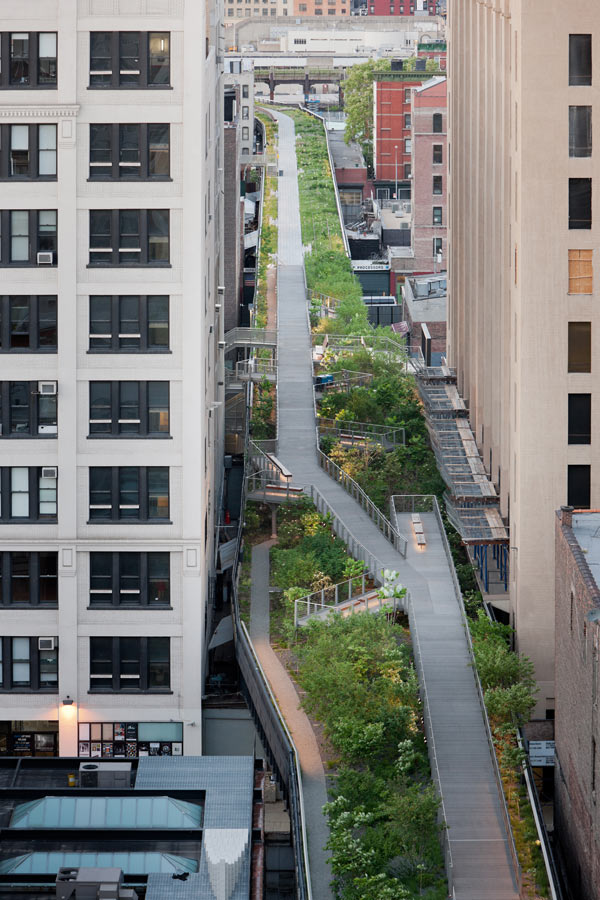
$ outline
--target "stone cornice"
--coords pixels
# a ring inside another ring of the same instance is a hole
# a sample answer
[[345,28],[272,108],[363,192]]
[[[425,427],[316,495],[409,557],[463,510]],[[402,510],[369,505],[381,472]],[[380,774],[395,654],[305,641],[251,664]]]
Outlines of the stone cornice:
[[9,106],[0,104],[0,118],[43,118],[48,117],[57,118],[76,117],[80,109],[79,105],[47,106]]

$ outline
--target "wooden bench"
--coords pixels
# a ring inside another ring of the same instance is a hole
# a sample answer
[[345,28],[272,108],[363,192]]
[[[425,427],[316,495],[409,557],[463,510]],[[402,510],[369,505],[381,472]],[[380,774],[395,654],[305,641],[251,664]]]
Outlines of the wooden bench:
[[413,531],[414,531],[418,547],[419,546],[426,546],[427,541],[425,537],[424,532],[423,524],[419,513],[412,513],[411,515]]
[[271,462],[275,465],[280,472],[283,478],[289,481],[293,477],[292,472],[287,469],[278,459],[275,455],[271,453],[267,453],[266,455]]
[[288,484],[274,483],[267,483],[266,488],[267,491],[278,491],[288,493],[300,494],[303,493],[303,486],[293,486]]

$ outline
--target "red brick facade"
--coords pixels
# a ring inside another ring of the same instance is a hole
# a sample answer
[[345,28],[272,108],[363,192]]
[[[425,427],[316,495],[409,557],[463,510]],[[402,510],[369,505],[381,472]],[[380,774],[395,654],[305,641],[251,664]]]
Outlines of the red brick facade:
[[428,15],[432,16],[436,14],[436,0],[369,0],[368,5],[368,11],[370,15],[387,16],[412,16],[416,15],[421,16]]
[[376,181],[403,181],[408,175],[411,163],[412,132],[411,128],[412,90],[425,79],[417,76],[411,79],[407,77],[385,80],[383,76],[374,81],[374,165]]
[[600,593],[585,556],[571,528],[571,510],[564,509],[557,515],[555,551],[556,583],[555,598],[556,648],[555,655],[556,711],[555,728],[556,750],[555,785],[555,832],[562,859],[568,871],[573,895],[578,900],[596,900],[600,895],[600,750],[600,720],[598,712],[598,655],[600,639],[600,624],[588,620],[587,615],[591,610],[600,609]]
[[[414,272],[427,272],[440,271],[446,268],[447,198],[447,86],[446,79],[435,78],[414,90],[412,98],[412,187]],[[434,255],[434,239],[441,241],[442,257],[441,263]]]

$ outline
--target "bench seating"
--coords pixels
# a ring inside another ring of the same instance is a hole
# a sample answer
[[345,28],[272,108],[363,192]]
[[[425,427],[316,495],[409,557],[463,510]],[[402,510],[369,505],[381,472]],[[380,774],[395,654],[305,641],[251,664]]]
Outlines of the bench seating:
[[423,525],[420,515],[417,513],[412,513],[411,515],[413,531],[414,531],[418,547],[425,547],[427,542],[425,537]]

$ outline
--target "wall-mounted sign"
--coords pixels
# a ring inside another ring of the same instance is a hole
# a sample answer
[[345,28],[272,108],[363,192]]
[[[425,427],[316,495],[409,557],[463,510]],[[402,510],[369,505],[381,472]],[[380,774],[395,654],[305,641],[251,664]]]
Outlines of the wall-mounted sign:
[[555,762],[555,741],[551,740],[545,741],[529,741],[529,761],[531,766],[554,766]]

